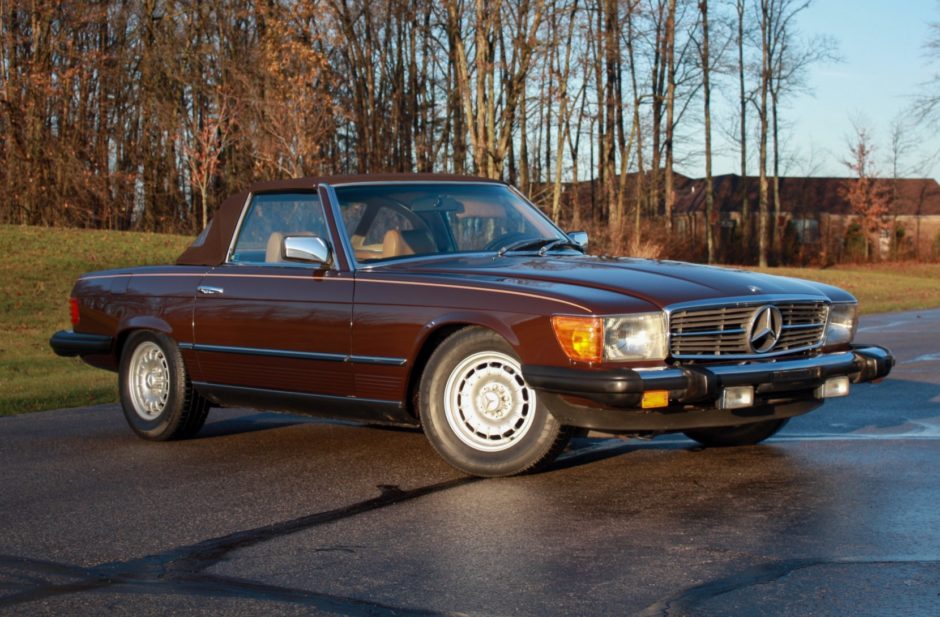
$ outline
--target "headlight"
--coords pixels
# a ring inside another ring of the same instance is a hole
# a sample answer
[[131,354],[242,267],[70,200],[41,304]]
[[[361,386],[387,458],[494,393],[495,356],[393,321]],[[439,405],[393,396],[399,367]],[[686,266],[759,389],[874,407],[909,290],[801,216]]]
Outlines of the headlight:
[[850,343],[853,339],[855,335],[858,323],[857,314],[857,304],[853,303],[841,303],[831,305],[829,321],[827,328],[825,342],[825,346],[831,346]]
[[605,327],[604,356],[606,360],[611,361],[662,359],[666,358],[666,345],[665,322],[663,313],[656,312],[604,318]]
[[664,314],[660,312],[605,317],[557,316],[552,317],[552,325],[560,345],[570,359],[586,362],[664,359],[666,355],[666,330]]

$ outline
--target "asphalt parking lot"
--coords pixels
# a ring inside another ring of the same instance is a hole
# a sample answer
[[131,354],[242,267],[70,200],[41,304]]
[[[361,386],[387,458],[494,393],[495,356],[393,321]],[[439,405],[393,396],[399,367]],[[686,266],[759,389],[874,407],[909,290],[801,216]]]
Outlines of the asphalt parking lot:
[[534,615],[939,615],[940,604],[940,309],[863,318],[857,341],[891,346],[899,363],[883,384],[854,386],[853,394],[797,419],[764,446],[707,450],[673,435],[642,442],[593,434],[577,441],[553,468],[538,475],[492,480],[466,478],[438,459],[419,432],[370,428],[243,410],[214,410],[198,439],[162,444],[144,442],[131,435],[117,405],[0,417],[0,614],[153,614]]

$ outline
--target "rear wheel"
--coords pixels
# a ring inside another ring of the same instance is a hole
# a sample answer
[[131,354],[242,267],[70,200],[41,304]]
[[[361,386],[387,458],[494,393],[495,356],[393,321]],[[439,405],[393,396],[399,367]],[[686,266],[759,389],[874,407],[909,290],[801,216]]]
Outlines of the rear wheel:
[[787,424],[789,418],[784,418],[731,427],[725,427],[689,430],[683,433],[688,437],[707,447],[726,447],[752,445],[762,442],[775,434]]
[[423,428],[433,447],[449,464],[467,473],[480,476],[506,476],[537,469],[551,462],[567,445],[569,434],[537,399],[535,391],[524,381],[519,360],[507,342],[494,332],[478,328],[467,328],[456,333],[444,341],[431,356],[421,380],[419,399],[419,407]]
[[130,335],[123,349],[119,372],[119,385],[121,402],[125,417],[132,430],[142,438],[160,441],[190,437],[196,434],[202,428],[209,410],[209,403],[193,390],[178,347],[172,339],[160,333],[148,331],[139,331]]

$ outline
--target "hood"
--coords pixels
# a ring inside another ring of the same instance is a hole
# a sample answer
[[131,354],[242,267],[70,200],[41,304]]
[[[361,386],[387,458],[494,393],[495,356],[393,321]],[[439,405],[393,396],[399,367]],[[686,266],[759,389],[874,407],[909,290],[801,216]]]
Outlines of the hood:
[[809,281],[728,268],[671,261],[556,254],[542,257],[531,255],[478,256],[474,255],[424,260],[410,260],[406,263],[388,265],[388,269],[406,269],[410,272],[473,278],[487,278],[506,283],[529,281],[581,286],[630,296],[662,308],[677,303],[722,298],[755,298],[771,295],[800,295],[835,301],[850,301],[854,299],[851,295],[837,288]]

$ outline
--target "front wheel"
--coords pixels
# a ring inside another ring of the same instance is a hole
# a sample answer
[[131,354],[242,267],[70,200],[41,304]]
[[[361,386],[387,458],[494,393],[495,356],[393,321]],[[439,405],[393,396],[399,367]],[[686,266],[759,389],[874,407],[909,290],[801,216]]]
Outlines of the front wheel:
[[775,434],[787,424],[788,418],[770,420],[738,426],[700,429],[685,431],[684,434],[691,439],[707,447],[724,447],[754,445],[767,439]]
[[132,430],[144,439],[160,441],[190,437],[196,434],[204,424],[210,403],[193,390],[178,348],[173,340],[159,332],[139,331],[130,335],[123,349],[119,372],[120,397],[125,417]]
[[473,475],[489,477],[506,476],[534,470],[551,462],[567,445],[569,434],[537,399],[535,391],[525,383],[518,358],[506,341],[494,332],[478,328],[469,328],[459,331],[444,341],[431,356],[421,380],[419,396],[419,409],[423,428],[431,444],[442,458],[457,469]]

